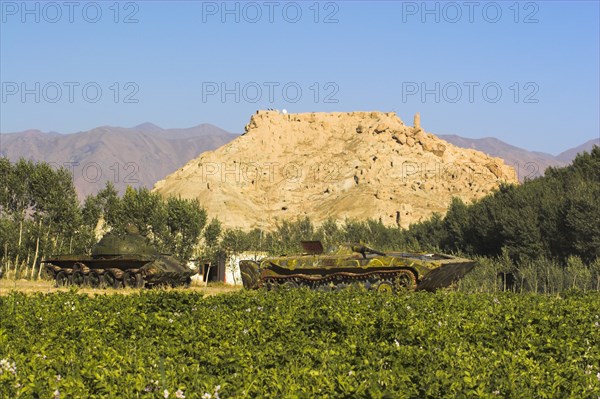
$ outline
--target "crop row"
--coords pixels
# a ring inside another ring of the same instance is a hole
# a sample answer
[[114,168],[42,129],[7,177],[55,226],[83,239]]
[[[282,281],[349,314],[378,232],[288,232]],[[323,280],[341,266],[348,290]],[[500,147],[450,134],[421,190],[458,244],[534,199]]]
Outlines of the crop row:
[[101,295],[93,297],[72,292],[28,295],[16,293],[0,297],[0,397],[5,398],[242,398],[335,398],[339,397],[374,398],[438,398],[445,397],[482,398],[600,398],[600,296],[596,293],[569,292],[561,296],[503,294],[413,293],[399,296],[349,290],[332,294],[295,290],[287,292],[242,292],[209,297],[182,291],[145,291],[130,295]]

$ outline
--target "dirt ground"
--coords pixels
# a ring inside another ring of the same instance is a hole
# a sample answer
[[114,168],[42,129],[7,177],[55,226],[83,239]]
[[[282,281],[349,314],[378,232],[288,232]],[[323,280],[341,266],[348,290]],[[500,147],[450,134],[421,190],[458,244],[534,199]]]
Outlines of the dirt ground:
[[[56,288],[53,281],[43,280],[34,281],[30,280],[22,280],[0,279],[0,295],[6,295],[13,291],[17,291],[27,293],[37,293],[35,292],[50,293],[60,291],[69,291],[70,287],[62,288]],[[193,285],[188,288],[170,288],[167,290],[179,290],[203,292],[206,295],[212,295],[238,291],[243,288],[239,286],[226,285],[219,283],[213,284],[209,283],[208,287]],[[133,289],[129,288],[123,289],[93,289],[85,288],[78,288],[78,293],[85,293],[90,295],[113,294],[129,294],[139,292],[139,289]]]

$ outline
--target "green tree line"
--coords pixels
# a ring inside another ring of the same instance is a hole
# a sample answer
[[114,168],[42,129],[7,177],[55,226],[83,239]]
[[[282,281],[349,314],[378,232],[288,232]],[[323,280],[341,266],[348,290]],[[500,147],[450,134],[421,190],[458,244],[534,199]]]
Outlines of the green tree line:
[[160,252],[171,253],[184,260],[194,256],[200,234],[207,224],[207,212],[202,208],[197,200],[190,200],[173,197],[164,198],[158,194],[152,192],[146,188],[133,188],[129,185],[121,198],[112,183],[108,182],[105,187],[95,195],[88,196],[85,200],[81,209],[84,224],[88,227],[94,229],[100,221],[105,224],[104,230],[108,229],[112,232],[118,234],[124,234],[127,225],[135,225],[141,234],[147,238]]
[[469,205],[456,198],[452,201],[445,218],[436,215],[427,221],[410,226],[406,233],[408,239],[449,252],[457,252],[499,258],[505,251],[512,261],[520,263],[542,258],[553,259],[563,262],[574,256],[588,263],[600,257],[600,147],[595,146],[590,153],[585,152],[578,155],[570,166],[559,168],[548,168],[543,176],[518,185],[503,185],[491,194]]
[[83,250],[93,238],[93,231],[84,225],[81,212],[70,173],[65,169],[55,170],[45,163],[35,163],[22,159],[12,165],[7,158],[0,158],[0,253],[2,261],[0,269],[5,274],[11,271],[23,277],[36,278],[42,273],[38,263],[48,253],[61,253]]
[[209,222],[207,213],[198,201],[171,197],[166,199],[144,188],[136,189],[129,187],[121,198],[110,183],[96,195],[88,196],[82,206],[78,204],[70,173],[63,169],[55,170],[43,163],[36,164],[22,160],[13,164],[1,158],[0,226],[1,252],[4,269],[24,267],[32,275],[39,270],[39,259],[48,253],[87,252],[95,241],[94,230],[102,219],[106,229],[119,233],[124,231],[127,224],[134,224],[160,251],[172,253],[184,259],[201,257],[214,262],[234,253],[249,251],[269,253],[273,255],[298,253],[301,240],[320,240],[326,248],[343,243],[363,243],[380,250],[431,251],[460,254],[478,259],[480,267],[461,284],[466,289],[495,290],[499,288],[498,274],[511,275],[511,286],[530,291],[552,292],[569,288],[600,289],[600,162],[600,148],[595,146],[590,153],[579,154],[570,166],[559,168],[549,168],[543,176],[518,185],[503,185],[489,195],[471,204],[466,204],[458,198],[454,198],[445,217],[435,213],[429,220],[411,225],[408,229],[386,226],[378,220],[328,220],[317,227],[308,217],[281,221],[274,231],[223,229],[218,219],[213,217]]
[[173,197],[165,198],[144,188],[127,188],[123,196],[119,196],[114,186],[109,182],[98,194],[88,196],[82,205],[78,201],[70,172],[64,168],[56,169],[44,162],[36,163],[22,159],[12,164],[7,158],[0,158],[0,273],[19,278],[39,278],[43,272],[39,262],[46,256],[69,253],[88,254],[97,239],[97,228],[117,234],[123,234],[127,225],[132,224],[161,252],[170,253],[184,260],[198,256],[198,240],[207,223],[207,213],[196,200],[189,200]]

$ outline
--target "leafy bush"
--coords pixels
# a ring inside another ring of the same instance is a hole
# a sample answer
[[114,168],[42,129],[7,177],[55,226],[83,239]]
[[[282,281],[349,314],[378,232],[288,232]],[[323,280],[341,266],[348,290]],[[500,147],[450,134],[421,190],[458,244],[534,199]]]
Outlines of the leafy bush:
[[342,398],[408,398],[477,397],[597,398],[600,394],[600,296],[573,290],[562,296],[522,295],[507,293],[472,295],[452,292],[416,293],[400,296],[349,290],[337,293],[323,293],[301,290],[285,292],[243,292],[204,298],[197,293],[170,291],[145,291],[128,296],[118,295],[90,297],[73,292],[29,295],[13,293],[0,299],[0,397],[20,398],[39,397],[153,398],[178,397]]

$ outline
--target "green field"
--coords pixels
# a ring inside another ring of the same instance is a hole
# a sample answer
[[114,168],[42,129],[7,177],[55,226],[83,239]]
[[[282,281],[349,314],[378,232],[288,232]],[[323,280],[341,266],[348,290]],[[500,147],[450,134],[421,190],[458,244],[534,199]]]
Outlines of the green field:
[[205,297],[196,292],[174,291],[143,291],[138,294],[88,296],[69,291],[46,294],[13,293],[0,297],[0,398],[245,398],[595,398],[600,397],[600,294],[571,291],[558,296],[504,294],[412,293],[398,296],[350,290],[333,294],[295,290],[287,292],[241,292]]

